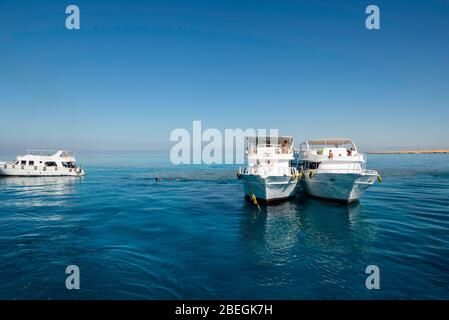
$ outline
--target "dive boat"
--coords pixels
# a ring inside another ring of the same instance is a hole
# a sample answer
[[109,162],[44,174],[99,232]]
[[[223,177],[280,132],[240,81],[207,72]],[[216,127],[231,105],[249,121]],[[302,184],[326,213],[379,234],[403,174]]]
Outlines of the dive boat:
[[366,155],[358,152],[357,147],[351,139],[332,138],[330,139],[308,140],[301,144],[297,155],[298,163],[297,167],[301,173],[301,182],[304,191],[312,196],[349,203],[358,200],[363,194],[367,188],[374,184],[377,179],[380,183],[381,179],[377,171],[371,170],[366,170]]
[[63,151],[29,150],[26,154],[17,156],[16,160],[12,162],[0,162],[0,176],[84,176],[85,173],[82,167],[76,165],[76,161],[72,152],[68,151]]
[[238,169],[237,176],[242,182],[245,198],[253,200],[257,199],[266,203],[288,199],[295,196],[296,188],[299,178],[299,174],[296,168],[290,165],[294,157],[293,141],[292,137],[258,137],[247,137],[248,145],[246,152],[247,163],[247,167]]

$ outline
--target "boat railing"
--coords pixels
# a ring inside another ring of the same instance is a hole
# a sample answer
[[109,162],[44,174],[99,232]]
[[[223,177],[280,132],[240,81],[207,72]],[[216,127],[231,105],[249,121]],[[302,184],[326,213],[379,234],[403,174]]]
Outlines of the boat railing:
[[267,148],[274,147],[278,147],[281,145],[279,144],[257,144],[257,148]]
[[365,175],[378,175],[378,172],[375,170],[370,170],[364,169],[363,172]]
[[62,151],[61,156],[61,157],[66,158],[70,158],[74,157],[74,153],[70,151]]
[[254,154],[258,153],[258,149],[263,148],[275,148],[274,151],[275,154],[289,154],[294,152],[294,148],[290,146],[282,146],[278,144],[277,145],[273,144],[268,144],[264,145],[260,145],[251,147],[248,147],[247,152],[248,150],[248,154]]
[[311,160],[322,161],[326,160],[333,161],[342,161],[361,162],[365,162],[367,161],[366,156],[365,154],[341,154],[337,154],[333,153],[332,157],[329,157],[329,154],[325,154],[313,152],[301,152],[296,154],[299,159],[301,159],[301,155],[303,155],[302,160]]
[[59,151],[55,150],[45,150],[29,149],[31,150],[27,150],[27,155],[42,156],[50,156],[54,155]]
[[327,169],[323,169],[319,168],[317,169],[309,169],[317,173],[350,173],[368,175],[378,175],[377,171],[373,170],[368,170],[360,168],[343,168]]
[[[66,150],[44,150],[30,149],[29,151],[28,149],[26,155],[30,155],[37,156],[54,156],[59,152],[61,152],[61,157],[66,158],[73,157],[74,155],[74,153],[70,151]],[[25,156],[25,155],[21,155],[21,156]]]
[[246,175],[263,174],[274,173],[272,174],[290,175],[294,175],[298,172],[296,168],[294,167],[278,167],[274,168],[270,167],[269,168],[263,167],[258,167],[252,166],[254,167],[240,167],[238,170],[238,174]]

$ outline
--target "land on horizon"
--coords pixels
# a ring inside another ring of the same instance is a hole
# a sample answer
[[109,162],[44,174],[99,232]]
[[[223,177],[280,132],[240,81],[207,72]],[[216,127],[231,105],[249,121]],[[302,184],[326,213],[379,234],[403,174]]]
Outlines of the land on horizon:
[[431,149],[429,150],[403,150],[383,151],[377,151],[365,152],[368,154],[445,154],[449,153],[449,149]]

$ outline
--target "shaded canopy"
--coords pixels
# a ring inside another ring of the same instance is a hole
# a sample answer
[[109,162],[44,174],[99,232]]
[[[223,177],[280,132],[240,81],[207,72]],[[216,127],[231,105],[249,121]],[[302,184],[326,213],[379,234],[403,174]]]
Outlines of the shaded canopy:
[[252,144],[257,145],[261,144],[274,145],[281,145],[285,142],[288,146],[292,145],[293,141],[293,137],[289,136],[277,136],[273,137],[269,136],[249,136],[251,137],[247,137],[249,143]]
[[319,139],[305,141],[310,145],[338,145],[353,144],[353,141],[349,139],[339,138],[330,138],[326,139]]

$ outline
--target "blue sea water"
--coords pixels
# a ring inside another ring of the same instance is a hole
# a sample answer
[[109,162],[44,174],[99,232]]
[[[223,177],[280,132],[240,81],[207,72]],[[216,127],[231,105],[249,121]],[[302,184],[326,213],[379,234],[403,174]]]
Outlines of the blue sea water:
[[[245,200],[233,166],[171,166],[164,157],[146,156],[78,156],[88,174],[82,178],[0,178],[0,299],[172,299],[380,299],[449,299],[449,155],[369,155],[369,168],[380,170],[384,181],[371,187],[359,202],[349,206],[302,196],[294,200],[262,208],[262,212]],[[72,264],[79,266],[81,290],[66,290],[65,285],[65,267]],[[380,290],[367,290],[365,286],[365,267],[373,264],[380,268]],[[156,182],[154,177],[162,177],[162,181]]]

